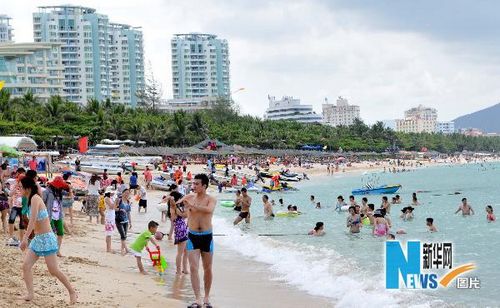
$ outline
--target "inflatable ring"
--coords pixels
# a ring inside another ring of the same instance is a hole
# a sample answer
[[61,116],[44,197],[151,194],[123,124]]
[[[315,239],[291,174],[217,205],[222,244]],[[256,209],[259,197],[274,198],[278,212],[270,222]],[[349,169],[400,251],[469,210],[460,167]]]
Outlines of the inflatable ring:
[[275,213],[275,216],[278,217],[296,217],[300,215],[299,213],[295,212],[279,212]]
[[234,201],[232,200],[221,200],[220,203],[221,206],[226,207],[234,207]]
[[368,217],[364,217],[366,218],[363,218],[362,223],[363,225],[368,226],[370,225],[370,219]]

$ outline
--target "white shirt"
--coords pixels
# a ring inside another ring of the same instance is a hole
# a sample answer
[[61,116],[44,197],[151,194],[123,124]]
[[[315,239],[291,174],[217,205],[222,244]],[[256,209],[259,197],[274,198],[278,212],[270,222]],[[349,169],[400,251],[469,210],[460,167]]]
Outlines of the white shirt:
[[100,183],[100,181],[95,181],[94,185],[92,185],[89,181],[88,188],[88,195],[99,195]]

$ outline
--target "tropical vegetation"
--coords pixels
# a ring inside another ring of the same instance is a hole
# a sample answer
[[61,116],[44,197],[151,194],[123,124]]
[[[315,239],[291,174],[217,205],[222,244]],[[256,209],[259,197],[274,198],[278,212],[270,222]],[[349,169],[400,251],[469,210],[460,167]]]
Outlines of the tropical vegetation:
[[270,121],[247,115],[240,115],[237,106],[231,101],[219,99],[211,110],[193,113],[187,113],[180,111],[170,114],[158,112],[156,103],[146,103],[136,108],[129,108],[119,104],[112,104],[109,100],[99,101],[91,98],[84,107],[68,101],[58,96],[53,96],[44,103],[30,92],[21,97],[13,97],[5,89],[0,91],[0,135],[24,134],[32,136],[42,147],[51,148],[76,147],[77,139],[81,136],[89,136],[90,141],[94,144],[105,138],[118,139],[130,139],[136,142],[145,141],[147,146],[190,146],[208,138],[217,139],[227,144],[261,148],[286,148],[297,149],[304,145],[317,145],[326,146],[328,150],[361,151],[371,151],[382,152],[389,149],[414,150],[418,151],[423,148],[448,153],[466,150],[473,151],[500,151],[500,137],[471,137],[460,134],[447,135],[422,133],[418,134],[397,133],[387,128],[380,121],[370,126],[358,120],[351,126],[333,127],[315,124],[302,124],[290,121]]

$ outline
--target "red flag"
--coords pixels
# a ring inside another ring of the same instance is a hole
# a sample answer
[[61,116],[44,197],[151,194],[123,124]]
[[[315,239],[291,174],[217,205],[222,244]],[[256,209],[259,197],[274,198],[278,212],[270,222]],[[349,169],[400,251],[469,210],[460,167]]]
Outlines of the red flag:
[[81,137],[78,142],[79,150],[80,153],[86,153],[88,150],[88,137],[86,136],[82,137]]

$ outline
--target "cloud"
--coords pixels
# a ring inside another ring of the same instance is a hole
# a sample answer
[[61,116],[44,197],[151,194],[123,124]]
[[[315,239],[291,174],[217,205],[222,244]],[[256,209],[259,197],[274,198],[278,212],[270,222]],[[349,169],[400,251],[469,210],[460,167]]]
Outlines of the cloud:
[[[362,6],[358,2],[302,1],[221,1],[174,1],[146,0],[139,3],[130,1],[103,1],[91,0],[79,4],[96,8],[100,13],[108,15],[111,21],[125,23],[143,27],[147,60],[151,62],[155,76],[162,83],[165,97],[172,97],[170,39],[174,33],[200,32],[213,33],[229,41],[231,68],[231,85],[233,89],[247,88],[233,95],[244,113],[262,116],[267,106],[267,95],[291,95],[301,98],[303,103],[312,104],[317,112],[321,113],[321,104],[327,96],[332,103],[339,94],[345,96],[354,104],[361,105],[361,115],[368,122],[385,119],[402,117],[405,109],[422,103],[438,109],[440,119],[448,120],[496,103],[500,95],[499,79],[500,71],[497,43],[491,42],[491,36],[481,33],[474,35],[491,22],[490,13],[467,14],[466,8],[456,7],[457,16],[467,16],[466,20],[474,25],[473,30],[460,35],[442,30],[464,27],[446,15],[445,5],[424,2],[421,7],[415,4],[397,4],[386,10],[382,4]],[[22,0],[5,4],[4,12],[12,16],[18,42],[32,39],[31,14],[41,2]],[[58,4],[54,1],[45,1],[43,5]]]

